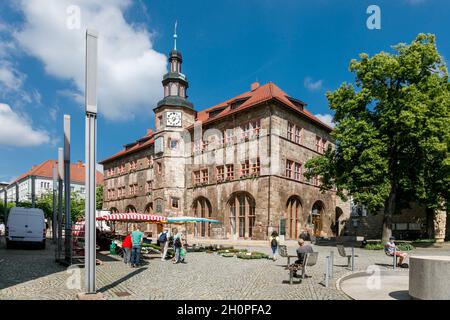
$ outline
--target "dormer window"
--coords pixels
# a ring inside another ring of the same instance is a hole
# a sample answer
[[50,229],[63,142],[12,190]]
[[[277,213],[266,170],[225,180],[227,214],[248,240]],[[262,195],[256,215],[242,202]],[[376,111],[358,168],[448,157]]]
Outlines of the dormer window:
[[230,109],[232,110],[236,109],[242,105],[248,98],[240,98],[242,99],[237,99],[233,101],[228,105],[230,105]]
[[291,97],[287,97],[291,103],[292,103],[301,110],[303,111],[303,110],[306,105],[306,103],[302,101]]
[[226,107],[219,107],[221,108],[217,108],[212,110],[208,112],[209,118],[212,118],[216,116],[222,112]]

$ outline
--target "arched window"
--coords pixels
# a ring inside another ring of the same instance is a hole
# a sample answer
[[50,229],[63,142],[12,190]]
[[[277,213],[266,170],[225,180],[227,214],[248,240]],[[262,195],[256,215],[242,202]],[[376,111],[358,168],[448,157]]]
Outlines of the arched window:
[[287,228],[288,226],[287,234],[290,239],[297,239],[299,235],[300,229],[300,225],[302,214],[302,207],[300,199],[298,196],[291,196],[288,200],[286,210]]
[[153,203],[151,202],[147,204],[144,211],[147,214],[151,214],[153,211]]
[[171,83],[170,86],[170,95],[173,96],[177,96],[178,94],[178,88],[176,83]]
[[137,213],[137,212],[136,208],[132,205],[128,205],[125,209],[125,212],[128,213]]
[[344,224],[341,218],[343,214],[343,210],[339,207],[336,207],[335,212],[335,222],[334,227],[332,231],[334,232],[336,236],[340,236],[341,233],[344,226],[342,225]]
[[155,213],[158,214],[162,214],[163,212],[163,200],[161,199],[156,199],[155,202]]
[[110,207],[110,212],[111,214],[118,213],[119,213],[119,211],[116,207],[112,207],[111,209]]
[[255,200],[249,193],[245,192],[238,192],[233,194],[228,201],[228,208],[230,223],[230,231],[232,235],[241,238],[252,238],[254,235],[254,229],[256,220],[255,209]]
[[[193,202],[193,206],[192,206],[195,217],[207,218],[211,218],[212,211],[210,202],[207,198],[203,197],[199,197]],[[194,233],[196,237],[200,236],[201,237],[211,237],[211,228],[210,223],[200,222],[195,225]]]
[[323,227],[323,221],[324,205],[322,201],[316,201],[313,206],[312,208],[311,215],[311,222],[313,226],[314,234],[316,236],[321,236],[321,234]]

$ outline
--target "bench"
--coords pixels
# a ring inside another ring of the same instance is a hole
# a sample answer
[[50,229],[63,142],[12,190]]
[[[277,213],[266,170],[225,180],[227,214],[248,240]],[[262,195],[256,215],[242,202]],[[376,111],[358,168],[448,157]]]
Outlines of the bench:
[[279,245],[278,250],[280,256],[286,258],[287,258],[287,266],[291,265],[290,264],[290,259],[293,258],[297,258],[297,255],[289,255],[287,250],[287,246],[285,245]]
[[302,264],[298,264],[294,263],[295,264],[289,264],[287,268],[289,271],[289,283],[293,285],[293,279],[294,275],[297,271],[301,270],[302,274],[301,275],[301,279],[304,279],[306,276],[306,268],[309,267],[313,266],[317,264],[318,256],[318,252],[315,252],[311,253],[306,253],[305,256],[304,260]]
[[[347,255],[345,249],[343,245],[337,245],[338,252],[341,257],[346,257],[348,259],[347,263],[347,267],[351,267],[351,263],[352,255]],[[354,255],[354,257],[358,257],[358,255]]]

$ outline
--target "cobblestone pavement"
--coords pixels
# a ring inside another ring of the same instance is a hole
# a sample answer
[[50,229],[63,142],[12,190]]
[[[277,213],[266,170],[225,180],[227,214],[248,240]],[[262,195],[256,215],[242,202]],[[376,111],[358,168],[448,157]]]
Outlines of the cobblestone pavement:
[[[284,268],[287,259],[281,257],[276,261],[263,259],[259,260],[242,260],[235,257],[227,258],[215,254],[203,253],[188,253],[186,259],[187,263],[174,265],[169,261],[161,261],[157,255],[146,261],[138,269],[132,269],[126,266],[115,256],[98,256],[103,260],[103,264],[97,267],[97,287],[107,299],[256,299],[300,300],[305,299],[349,299],[346,295],[336,288],[336,279],[352,272],[346,268],[347,259],[338,256],[336,248],[314,246],[314,250],[319,252],[318,264],[307,271],[309,277],[301,283],[288,284],[288,273]],[[84,284],[84,269],[68,271],[54,262],[54,248],[48,245],[46,250],[7,250],[0,243],[0,299],[76,299],[76,293],[81,292],[76,286],[77,282]],[[377,265],[382,269],[390,269],[392,260],[382,252],[354,249],[358,256],[355,260],[355,271],[365,270],[370,265]],[[324,285],[325,258],[330,252],[334,250],[335,262],[333,279],[328,289]],[[415,249],[411,254],[446,255],[450,254],[450,249],[428,249]],[[259,246],[246,248],[268,253],[271,249]],[[289,246],[290,255],[295,253],[295,247]],[[407,272],[407,270],[400,270],[397,272]]]

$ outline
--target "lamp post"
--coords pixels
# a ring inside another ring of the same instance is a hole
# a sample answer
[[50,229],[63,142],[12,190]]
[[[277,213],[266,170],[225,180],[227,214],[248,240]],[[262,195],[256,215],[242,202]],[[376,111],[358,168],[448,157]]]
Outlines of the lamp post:
[[35,184],[36,177],[35,176],[31,176],[31,196],[32,208],[35,208],[36,202]]
[[97,45],[98,33],[93,30],[86,30],[86,70],[85,110],[86,114],[85,131],[85,144],[86,172],[85,187],[86,191],[85,210],[86,219],[85,226],[86,243],[85,248],[85,261],[86,281],[85,294],[91,294],[96,293],[95,281],[96,277],[95,271],[96,261],[96,191],[96,136],[97,130],[96,126],[97,110]]
[[58,178],[57,167],[55,164],[52,169],[53,178],[52,195],[52,207],[53,211],[52,222],[52,240],[54,244],[56,244],[57,236],[57,202],[56,197]]
[[64,115],[64,195],[65,229],[65,258],[66,262],[70,265],[71,263],[72,249],[72,245],[71,212],[71,190],[70,167],[70,115]]
[[62,180],[63,174],[63,148],[58,148],[58,209],[57,222],[58,228],[57,251],[57,261],[60,261],[61,257],[62,245],[62,228],[63,220],[62,222],[63,200],[63,178]]

